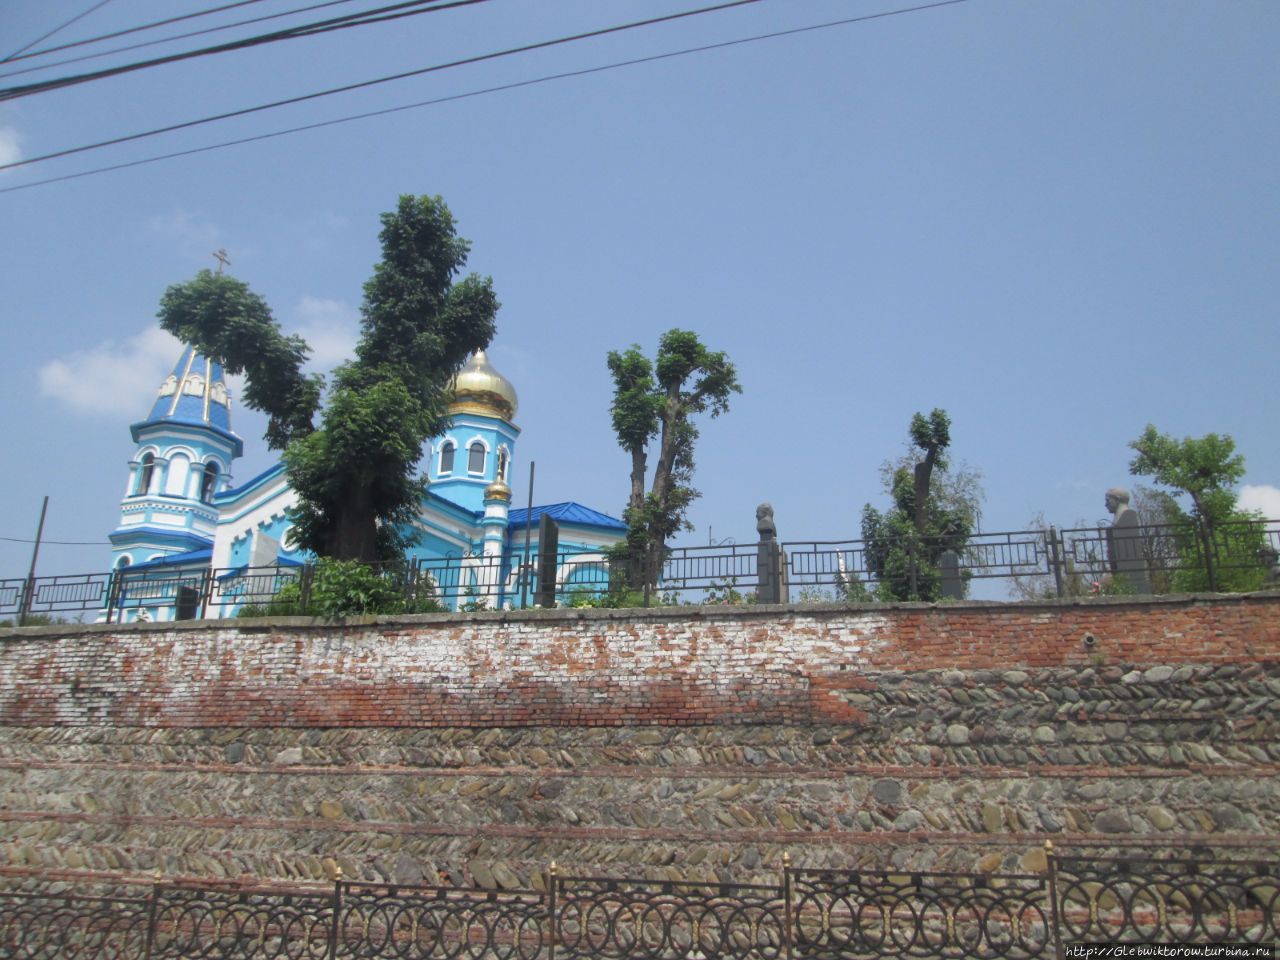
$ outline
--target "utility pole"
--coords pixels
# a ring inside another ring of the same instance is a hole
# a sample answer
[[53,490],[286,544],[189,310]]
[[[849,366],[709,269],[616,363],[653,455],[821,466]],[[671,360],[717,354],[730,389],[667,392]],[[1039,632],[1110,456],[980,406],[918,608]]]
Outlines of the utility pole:
[[49,499],[48,494],[43,497],[43,503],[35,539],[30,566],[17,621],[17,626],[23,626],[29,614],[34,594],[36,568]]

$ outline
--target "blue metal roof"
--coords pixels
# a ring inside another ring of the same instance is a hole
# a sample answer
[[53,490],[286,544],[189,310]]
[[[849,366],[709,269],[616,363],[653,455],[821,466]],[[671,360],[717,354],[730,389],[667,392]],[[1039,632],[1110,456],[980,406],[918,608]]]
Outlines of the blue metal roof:
[[212,559],[212,547],[171,555],[140,563],[131,565],[123,569],[130,571],[142,569],[193,564],[201,563],[207,565]]
[[510,509],[508,516],[510,529],[525,527],[527,517],[531,518],[533,524],[537,524],[544,513],[559,523],[569,523],[624,531],[628,528],[622,521],[575,502],[570,501],[560,503],[533,507],[532,512],[525,508]]
[[242,495],[250,489],[268,479],[283,472],[284,468],[283,462],[278,462],[234,489],[225,490],[215,494],[214,499],[215,504],[231,501]]

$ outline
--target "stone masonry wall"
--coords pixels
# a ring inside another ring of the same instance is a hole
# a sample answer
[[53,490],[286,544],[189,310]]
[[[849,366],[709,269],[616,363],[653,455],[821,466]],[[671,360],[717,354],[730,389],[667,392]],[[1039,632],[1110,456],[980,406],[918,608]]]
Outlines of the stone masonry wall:
[[784,849],[803,866],[890,865],[923,869],[1036,869],[1047,837],[1061,849],[1121,843],[1170,850],[1260,851],[1280,838],[1280,595],[1057,604],[751,607],[640,611],[558,611],[367,619],[335,626],[299,620],[0,630],[0,875],[237,877],[321,879],[338,864],[349,877],[534,887],[551,859],[573,872],[743,880],[774,875]]

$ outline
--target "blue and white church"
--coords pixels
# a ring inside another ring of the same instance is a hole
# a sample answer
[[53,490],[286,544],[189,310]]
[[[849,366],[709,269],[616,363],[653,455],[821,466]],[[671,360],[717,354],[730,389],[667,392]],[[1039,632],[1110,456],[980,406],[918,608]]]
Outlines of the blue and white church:
[[[112,602],[115,621],[233,616],[262,575],[281,576],[313,559],[292,542],[290,512],[297,501],[281,463],[236,486],[233,467],[245,444],[231,427],[231,398],[221,366],[188,346],[160,387],[147,417],[129,427],[135,447],[116,529],[110,535],[114,570],[124,587]],[[439,585],[440,600],[456,608],[467,594],[487,596],[490,606],[510,607],[525,602],[519,583],[528,530],[531,555],[537,553],[539,520],[546,514],[559,525],[560,583],[571,589],[576,579],[598,583],[604,550],[626,536],[622,521],[573,501],[513,509],[510,479],[519,427],[515,423],[518,401],[514,386],[493,367],[484,352],[476,352],[455,377],[450,428],[424,451],[429,484],[414,524],[408,558],[429,570],[449,573]]]

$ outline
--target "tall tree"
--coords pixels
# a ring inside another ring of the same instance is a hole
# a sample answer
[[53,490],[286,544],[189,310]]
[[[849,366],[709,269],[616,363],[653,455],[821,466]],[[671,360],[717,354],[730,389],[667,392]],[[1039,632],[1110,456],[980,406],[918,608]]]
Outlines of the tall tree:
[[234,278],[203,271],[191,282],[169,288],[161,302],[161,326],[223,364],[230,373],[247,373],[246,404],[269,414],[268,440],[273,448],[283,449],[288,478],[300,501],[293,514],[296,543],[322,556],[368,561],[393,558],[404,549],[403,530],[418,510],[425,484],[415,473],[425,441],[445,430],[452,380],[470,353],[489,345],[498,305],[490,279],[470,275],[455,283],[469,252],[469,242],[456,235],[454,220],[442,198],[401,196],[396,210],[382,215],[382,258],[364,289],[361,336],[354,359],[338,367],[319,428],[313,426],[322,390],[321,379],[300,373],[308,350],[301,338],[283,336],[263,300]]
[[[693,448],[699,434],[691,416],[708,411],[713,418],[727,411],[731,394],[741,392],[734,367],[725,353],[709,351],[693,332],[673,328],[661,336],[656,361],[652,363],[637,344],[623,352],[611,351],[606,359],[615,384],[612,418],[619,444],[631,456],[630,493],[624,515],[629,531],[622,551],[628,586],[636,591],[657,586],[666,541],[678,531],[689,528],[686,516],[688,506],[699,494],[691,485],[694,466]],[[650,443],[657,439],[656,459],[648,492],[645,488],[649,465]]]
[[967,470],[961,487],[939,482],[939,476],[945,477],[949,466],[946,452],[950,444],[950,421],[945,411],[936,408],[927,416],[916,412],[909,425],[909,437],[915,452],[907,461],[896,465],[886,482],[893,504],[884,514],[869,504],[863,506],[862,535],[866,543],[868,567],[877,579],[877,593],[885,600],[936,600],[940,596],[941,580],[937,560],[946,549],[962,550],[977,520],[980,491],[976,477]]
[[[1230,436],[1211,433],[1201,438],[1186,437],[1180,440],[1161,432],[1149,424],[1140,437],[1129,445],[1136,453],[1129,466],[1133,476],[1151,476],[1156,482],[1188,496],[1192,506],[1189,517],[1196,548],[1191,551],[1190,537],[1184,534],[1178,551],[1183,554],[1182,569],[1174,581],[1180,589],[1250,589],[1260,585],[1260,565],[1256,556],[1261,543],[1261,528],[1252,515],[1237,509],[1234,487],[1245,474],[1245,462]],[[1233,566],[1239,568],[1234,575],[1224,577],[1218,566],[1221,554],[1229,555]],[[1199,562],[1187,563],[1191,552]],[[1196,581],[1202,571],[1204,581]]]

